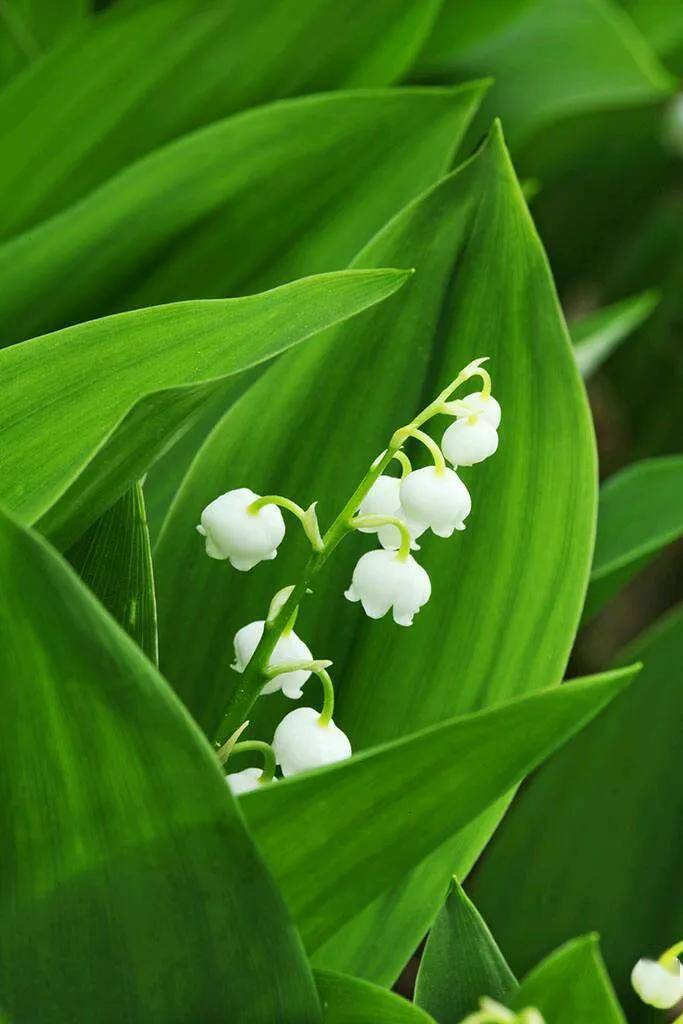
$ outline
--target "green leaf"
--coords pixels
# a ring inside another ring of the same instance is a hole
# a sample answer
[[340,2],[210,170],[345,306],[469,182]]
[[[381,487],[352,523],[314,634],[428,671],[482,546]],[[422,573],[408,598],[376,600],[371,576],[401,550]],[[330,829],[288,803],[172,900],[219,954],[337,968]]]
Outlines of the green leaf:
[[138,161],[66,211],[0,247],[0,289],[5,295],[0,326],[7,343],[102,314],[187,299],[222,297],[262,290],[301,276],[345,267],[361,246],[409,200],[445,172],[486,86],[475,83],[452,89],[379,90],[325,95],[283,102],[235,116],[191,134]]
[[583,621],[593,618],[606,602],[663,548],[683,534],[683,456],[665,456],[636,463],[610,478],[601,488],[595,553]]
[[180,303],[99,319],[0,351],[3,398],[0,421],[4,444],[0,459],[0,497],[6,506],[66,548],[138,478],[226,377],[264,361],[294,344],[390,295],[406,281],[408,271],[347,271],[304,279],[259,295],[236,299]]
[[0,857],[4,868],[0,906],[0,998],[15,1019],[60,1024],[67,1020],[166,1024],[170,1021],[223,1021],[226,1017],[255,1024],[319,1020],[317,997],[299,939],[247,833],[212,751],[155,668],[92,597],[68,566],[44,542],[2,515],[0,519],[0,576],[3,581],[0,657]]
[[115,7],[96,18],[90,31],[59,48],[0,94],[0,116],[5,146],[0,172],[0,198],[3,209],[3,233],[6,238],[67,206],[126,165],[165,142],[226,115],[272,99],[333,88],[390,84],[402,75],[412,61],[434,19],[439,0],[351,0],[341,6],[336,0],[309,0],[304,14],[299,0],[260,0],[257,18],[251,5],[235,0],[161,0],[157,3]]
[[[337,717],[357,750],[561,680],[582,604],[592,551],[596,477],[592,425],[547,264],[497,129],[475,158],[404,209],[354,261],[354,266],[376,266],[390,255],[398,266],[416,266],[417,273],[401,294],[351,328],[336,331],[268,369],[215,428],[195,460],[172,507],[156,547],[161,657],[169,678],[205,730],[213,736],[233,682],[230,637],[246,622],[264,617],[274,591],[296,580],[306,555],[304,538],[293,528],[276,561],[243,576],[206,559],[194,530],[200,510],[215,496],[246,481],[259,493],[285,493],[305,505],[317,499],[322,524],[336,513],[397,426],[406,423],[475,355],[490,355],[496,393],[504,408],[500,450],[490,462],[462,475],[473,493],[474,510],[467,533],[447,544],[426,536],[420,556],[432,579],[433,598],[410,630],[401,631],[388,621],[369,623],[358,608],[342,600],[363,541],[348,539],[315,582],[316,595],[302,607],[297,629],[318,656],[332,658],[338,698]],[[341,940],[321,964],[389,985],[437,913],[454,870],[462,877],[502,814],[503,804],[435,860],[413,889],[404,880],[347,944]],[[251,735],[269,738],[287,703],[276,694],[253,709]],[[189,629],[193,650],[175,640]],[[425,684],[424,651],[430,651],[429,684]],[[397,925],[387,939],[387,920]]]
[[[549,956],[523,980],[516,995],[509,1001],[513,1009],[521,1010],[529,1005],[537,1008],[549,1024],[578,1024],[582,1022],[600,1024],[626,1024],[599,951],[597,936],[589,935],[569,942]],[[517,921],[521,936],[526,932],[526,922]]]
[[654,289],[623,300],[589,314],[570,326],[575,355],[581,375],[585,378],[590,377],[602,364],[622,341],[626,338],[644,322],[659,302],[659,295]]
[[97,520],[65,555],[88,587],[98,598],[110,613],[154,663],[158,663],[157,627],[153,569],[142,486],[138,482]]
[[356,978],[328,971],[315,971],[315,979],[322,1007],[324,1024],[434,1024],[433,1019],[417,1007],[391,992]]
[[309,954],[353,915],[516,784],[537,764],[598,712],[628,683],[637,669],[632,668],[585,679],[504,704],[498,708],[454,719],[356,756],[340,764],[246,794],[241,801],[246,820],[296,920]]
[[475,0],[446,0],[413,74],[422,81],[451,81],[483,74],[493,75],[496,83],[485,107],[486,117],[501,116],[513,147],[524,145],[531,136],[558,119],[595,109],[633,105],[666,95],[675,88],[675,80],[668,74],[623,10],[610,0],[505,0],[492,4],[482,4]]
[[641,675],[625,694],[537,774],[519,796],[474,879],[473,896],[518,973],[529,969],[545,951],[581,932],[596,929],[601,935],[606,962],[632,1024],[650,1019],[629,986],[630,969],[640,956],[656,956],[683,934],[683,903],[670,895],[678,891],[682,853],[680,824],[683,817],[683,793],[676,777],[683,720],[683,606],[625,650],[622,659],[641,658],[645,665]]
[[421,960],[415,987],[415,1002],[432,1015],[439,1024],[458,1024],[466,1015],[477,1011],[481,996],[487,996],[504,1003],[517,988],[517,982],[481,915],[456,880],[443,907],[432,927]]
[[56,3],[52,0],[4,0],[0,6],[0,85],[36,60],[47,50],[56,45],[85,19],[89,6],[87,0],[60,0]]

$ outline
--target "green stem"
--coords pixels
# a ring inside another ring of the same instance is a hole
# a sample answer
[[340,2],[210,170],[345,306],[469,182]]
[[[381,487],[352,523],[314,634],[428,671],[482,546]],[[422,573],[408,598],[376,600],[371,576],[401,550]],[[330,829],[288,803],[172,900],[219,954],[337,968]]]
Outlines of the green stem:
[[404,440],[410,437],[414,438],[422,443],[429,451],[432,457],[437,474],[441,475],[445,472],[446,466],[445,460],[442,452],[439,446],[428,434],[417,428],[409,425],[397,432]]
[[409,458],[402,450],[398,450],[393,457],[395,459],[399,462],[402,468],[401,479],[405,479],[408,474],[412,472],[412,465]]
[[313,661],[302,661],[278,664],[266,670],[265,675],[270,679],[287,673],[299,671],[309,671],[316,674],[322,683],[324,700],[320,718],[321,724],[327,726],[332,718],[334,707],[334,689],[327,668],[332,665],[331,661],[318,659]]
[[225,754],[224,751],[230,741],[223,746],[217,753],[218,758],[222,764],[225,764],[230,756],[237,753],[250,752],[254,751],[262,754],[263,758],[263,770],[260,782],[269,782],[273,779],[276,768],[276,758],[272,747],[268,744],[264,742],[255,740],[234,743]]
[[334,690],[332,681],[325,667],[318,669],[317,674],[322,684],[323,690],[323,705],[319,721],[321,725],[327,727],[332,719],[334,708]]
[[683,954],[683,940],[673,945],[663,952],[659,959],[659,963],[666,967],[672,968],[677,961],[680,955]]
[[408,557],[410,553],[411,543],[411,538],[408,526],[404,521],[395,516],[379,514],[366,514],[368,515],[356,516],[352,521],[353,529],[372,528],[378,528],[387,525],[394,525],[399,531],[401,536],[401,540],[399,548],[397,552],[397,556],[401,561],[405,561]]
[[248,513],[256,516],[261,508],[270,505],[276,505],[289,511],[299,519],[314,551],[320,552],[323,547],[323,541],[320,533],[315,510],[315,501],[306,511],[291,499],[277,495],[266,495],[254,500],[247,508]]

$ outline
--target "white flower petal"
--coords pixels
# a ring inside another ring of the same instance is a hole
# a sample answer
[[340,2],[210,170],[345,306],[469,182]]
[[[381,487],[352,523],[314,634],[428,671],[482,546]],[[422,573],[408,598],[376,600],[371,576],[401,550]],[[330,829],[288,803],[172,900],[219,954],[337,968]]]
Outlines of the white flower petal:
[[[239,672],[243,672],[253,655],[263,635],[265,624],[264,620],[257,620],[241,628],[234,637],[235,661],[232,667]],[[307,646],[292,629],[279,638],[267,664],[271,668],[288,663],[313,660],[313,655]],[[301,695],[301,688],[311,675],[309,670],[297,670],[276,676],[266,682],[261,691],[262,696],[281,690],[292,699],[298,699]]]
[[402,507],[410,520],[422,524],[423,529],[430,528],[438,536],[449,537],[455,528],[462,528],[465,519],[471,511],[471,500],[468,489],[454,470],[446,469],[440,472],[434,465],[407,474],[401,484],[401,495]]
[[[375,481],[360,505],[358,511],[359,515],[396,515],[400,507],[399,490],[401,481],[397,478],[384,475],[380,475]],[[378,527],[362,527],[359,532],[370,533],[377,532]]]
[[393,551],[378,549],[362,555],[355,568],[352,583],[347,594],[350,600],[361,600],[364,609],[370,618],[380,618],[390,609],[394,609],[396,621],[403,625],[409,625],[413,616],[429,599],[431,588],[428,573],[410,556],[403,560]]
[[660,963],[649,959],[640,959],[634,966],[631,976],[631,982],[634,989],[644,1003],[659,1009],[670,1009],[683,999],[683,966],[677,961],[671,970]]
[[286,715],[276,728],[272,744],[278,764],[282,767],[283,776],[289,776],[337,762],[350,757],[352,752],[350,742],[344,733],[332,721],[326,726],[320,722],[320,712],[308,707],[298,708]]
[[474,414],[481,416],[484,419],[496,430],[499,428],[501,420],[501,408],[499,402],[491,395],[485,400],[481,391],[472,393],[457,401],[459,404],[464,406]]
[[262,769],[251,767],[238,772],[226,775],[226,781],[233,794],[237,795],[257,789],[260,784],[260,780],[263,773]]
[[259,496],[247,488],[238,488],[219,496],[204,509],[201,516],[200,532],[205,536],[206,553],[210,557],[223,560],[229,559],[232,566],[240,571],[248,571],[261,561],[270,560],[276,557],[278,547],[285,535],[285,526],[281,511],[276,505],[266,505],[253,515],[247,509]]
[[455,420],[446,430],[441,441],[441,448],[446,459],[454,466],[470,466],[481,462],[495,453],[498,447],[498,433],[484,418],[478,418],[475,422],[471,422],[469,418]]

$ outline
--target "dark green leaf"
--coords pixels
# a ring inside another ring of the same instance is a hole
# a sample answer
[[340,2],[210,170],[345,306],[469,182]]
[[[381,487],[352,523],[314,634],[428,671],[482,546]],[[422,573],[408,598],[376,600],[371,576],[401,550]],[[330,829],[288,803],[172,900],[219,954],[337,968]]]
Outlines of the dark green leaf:
[[151,663],[94,600],[68,566],[43,541],[0,516],[0,576],[4,595],[0,610],[0,857],[4,876],[0,904],[0,999],[18,1021],[62,1024],[66,1021],[97,1021],[106,1024],[168,1024],[169,1020],[221,1024],[227,1019],[264,1024],[318,1021],[318,1000],[299,939],[247,833],[209,746]]
[[636,463],[611,478],[601,487],[595,552],[583,620],[591,619],[617,591],[660,550],[683,534],[683,456],[666,456]]
[[[497,130],[475,158],[399,214],[353,262],[358,266],[375,266],[391,254],[397,266],[415,266],[418,272],[400,295],[350,330],[339,330],[270,368],[216,426],[187,475],[157,544],[161,659],[173,684],[204,728],[213,734],[233,683],[230,636],[247,621],[263,618],[273,593],[296,579],[306,555],[304,541],[294,529],[275,562],[244,577],[206,559],[194,530],[200,510],[217,495],[246,481],[259,493],[284,493],[305,504],[317,499],[323,525],[339,509],[395,428],[408,420],[474,356],[488,354],[503,412],[500,452],[485,465],[463,475],[473,492],[474,510],[467,533],[447,545],[435,538],[425,538],[420,558],[431,573],[434,597],[408,632],[387,621],[370,623],[342,597],[361,549],[359,540],[347,540],[315,582],[316,595],[303,606],[297,628],[318,656],[333,658],[339,719],[358,749],[561,680],[583,599],[592,548],[596,476],[591,422],[546,261]],[[348,943],[343,939],[321,964],[390,984],[441,905],[452,872],[463,876],[491,834],[503,804],[434,861],[413,890],[403,881]],[[268,738],[286,703],[276,695],[255,707],[250,733]],[[191,651],[175,639],[189,629],[193,638]],[[430,651],[429,684],[425,683],[424,651]],[[387,920],[397,926],[387,941]],[[193,588],[183,586],[191,573]]]
[[86,584],[116,620],[155,664],[158,660],[156,606],[153,569],[142,486],[138,482],[91,526],[75,545],[68,551],[66,556]]
[[683,725],[683,607],[679,609],[624,652],[623,659],[642,658],[645,668],[632,687],[598,720],[539,772],[521,795],[496,838],[475,879],[473,889],[475,899],[510,958],[516,972],[528,970],[548,949],[589,928],[600,931],[608,967],[633,1024],[648,1018],[629,986],[631,966],[642,956],[656,956],[683,934],[683,903],[671,895],[679,890],[682,847],[683,793],[676,776]]
[[584,378],[591,376],[609,356],[616,347],[645,321],[660,300],[656,291],[648,291],[595,311],[570,326],[576,359],[581,373]]
[[0,85],[36,60],[47,50],[56,45],[85,19],[89,6],[87,0],[4,0],[0,5]]
[[3,234],[5,238],[64,208],[133,160],[183,133],[237,111],[272,99],[333,88],[390,84],[406,71],[432,24],[439,0],[349,0],[341,5],[335,0],[290,0],[259,0],[258,11],[241,0],[160,0],[154,3],[115,7],[96,18],[90,32],[57,49],[31,71],[15,80],[0,97],[0,122],[3,126],[4,157],[0,167],[0,195],[3,211]]
[[323,1011],[323,1024],[434,1024],[433,1019],[417,1007],[389,991],[356,978],[327,971],[315,971],[315,979]]
[[432,1015],[439,1024],[458,1024],[468,1014],[476,1011],[483,995],[504,1003],[517,987],[517,982],[481,915],[456,880],[443,907],[433,925],[420,963],[415,990],[415,1002]]
[[346,271],[302,280],[259,295],[236,299],[180,303],[99,319],[0,351],[3,400],[0,415],[3,449],[0,458],[0,494],[6,506],[67,547],[135,481],[226,377],[255,365],[333,324],[370,306],[395,291],[410,275],[404,271]]
[[[616,1024],[626,1024],[599,951],[597,936],[590,935],[569,942],[549,956],[523,980],[517,993],[509,1002],[517,1011],[529,1005],[537,1008],[549,1024]],[[519,933],[523,936],[526,931],[526,922],[518,921]]]
[[314,951],[350,918],[517,783],[546,756],[603,708],[635,674],[633,668],[589,678],[513,701],[498,708],[455,719],[355,756],[349,761],[245,795],[241,802],[249,825],[296,920],[309,953]]
[[419,89],[367,91],[326,95],[279,103],[229,118],[177,141],[134,164],[66,211],[0,247],[0,289],[5,296],[0,324],[7,343],[102,314],[194,298],[217,298],[259,291],[298,277],[344,267],[367,240],[410,199],[445,172],[486,86],[475,83],[454,89]]

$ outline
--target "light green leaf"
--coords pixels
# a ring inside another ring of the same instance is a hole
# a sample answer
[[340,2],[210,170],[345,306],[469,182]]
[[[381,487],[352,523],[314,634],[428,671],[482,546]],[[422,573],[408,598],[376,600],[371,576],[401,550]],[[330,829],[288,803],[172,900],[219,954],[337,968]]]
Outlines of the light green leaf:
[[389,991],[356,978],[327,971],[315,971],[315,979],[323,1011],[323,1024],[434,1024],[433,1019],[417,1007]]
[[485,107],[486,116],[501,116],[513,147],[521,146],[537,131],[561,118],[595,109],[637,104],[665,95],[675,88],[675,81],[666,71],[623,10],[610,0],[503,0],[485,5],[476,0],[446,0],[414,73],[420,81],[453,81],[482,74],[493,75],[496,83]]
[[587,315],[580,320],[570,325],[571,334],[578,366],[582,376],[586,378],[591,376],[609,356],[617,346],[644,322],[659,302],[659,294],[652,290],[626,299]]
[[683,819],[683,792],[677,778],[683,720],[683,608],[679,608],[623,652],[623,659],[641,658],[645,667],[636,682],[608,711],[539,772],[522,792],[483,862],[473,884],[473,896],[508,955],[516,972],[528,970],[546,950],[581,932],[595,928],[601,935],[606,962],[632,1024],[650,1019],[630,988],[629,977],[633,964],[641,956],[655,956],[683,935],[683,903],[670,895],[678,891],[683,853],[680,824]]
[[[517,993],[510,1001],[511,1006],[518,1011],[530,1005],[537,1008],[549,1024],[594,1024],[627,1024],[618,1003],[600,953],[596,936],[590,935],[569,942],[549,956],[522,981]],[[518,921],[519,932],[523,937],[526,931],[526,922]]]
[[138,483],[131,488],[106,512],[102,515],[67,553],[66,557],[89,588],[98,598],[116,620],[155,664],[158,660],[156,609],[153,569],[142,486]]
[[333,88],[391,84],[406,71],[432,24],[439,0],[349,0],[341,6],[336,0],[307,0],[304,12],[300,0],[260,0],[257,13],[241,0],[161,0],[155,3],[114,7],[97,18],[89,32],[57,49],[31,71],[13,82],[0,97],[0,119],[5,147],[0,172],[0,199],[3,210],[3,236],[8,237],[67,206],[127,164],[173,138],[229,114],[272,99]]
[[665,546],[683,535],[683,456],[665,456],[636,463],[610,478],[601,488],[595,553],[584,613],[585,622],[595,616],[605,603]]
[[211,298],[259,291],[298,277],[346,266],[355,253],[395,212],[445,172],[486,86],[475,83],[454,89],[377,90],[324,95],[274,104],[235,116],[184,137],[132,165],[66,211],[0,247],[0,290],[5,296],[0,324],[7,343],[106,313],[194,298]]
[[178,303],[95,320],[0,351],[3,400],[0,415],[3,448],[0,458],[0,496],[7,507],[67,547],[136,480],[226,377],[255,365],[395,292],[409,275],[406,271],[347,271],[304,279],[262,294],[236,299]]
[[461,717],[355,756],[349,761],[244,795],[241,802],[247,821],[296,920],[310,954],[341,925],[517,783],[536,765],[597,713],[628,683],[637,669],[632,668],[582,680],[504,704],[498,708]]
[[[396,427],[406,422],[475,355],[490,355],[495,391],[503,406],[500,450],[490,462],[462,475],[473,494],[474,508],[467,533],[448,543],[426,536],[419,557],[432,577],[433,597],[410,630],[399,630],[389,621],[371,623],[342,597],[364,543],[358,538],[344,542],[315,584],[316,594],[302,608],[297,629],[319,657],[332,657],[338,697],[337,716],[357,750],[561,680],[580,613],[592,550],[596,476],[592,425],[547,264],[497,130],[473,160],[404,209],[353,262],[357,266],[376,266],[390,255],[397,265],[418,268],[404,292],[352,329],[338,330],[269,369],[214,428],[186,477],[156,547],[161,659],[173,684],[205,730],[213,736],[232,685],[230,636],[243,624],[264,617],[273,593],[296,579],[306,555],[305,541],[293,527],[275,562],[244,576],[206,559],[194,530],[200,510],[215,496],[246,481],[259,493],[285,493],[305,505],[317,499],[323,525],[341,506]],[[373,967],[368,979],[390,984],[441,905],[453,871],[463,875],[490,835],[502,805],[435,861],[413,890],[403,882],[348,943],[341,942],[320,965],[353,973]],[[287,703],[276,694],[254,708],[250,735],[269,738]],[[192,653],[175,639],[189,628],[193,636]],[[430,651],[429,682],[425,683],[424,651]],[[388,918],[398,925],[389,942],[385,928]],[[191,573],[193,588],[182,585]]]
[[0,666],[0,857],[4,869],[0,905],[0,992],[4,1005],[16,1020],[61,1024],[69,1020],[141,1024],[232,1019],[257,1024],[319,1020],[318,1001],[300,941],[248,835],[211,750],[155,668],[91,596],[72,571],[38,536],[24,531],[3,515],[0,519],[0,576],[2,583]]
[[0,85],[36,60],[47,50],[56,45],[69,33],[79,26],[88,13],[89,7],[87,0],[3,0],[0,4]]
[[477,1011],[481,997],[486,996],[504,1003],[517,988],[517,982],[481,915],[456,880],[431,930],[421,960],[415,987],[415,1002],[432,1015],[439,1024],[458,1024],[466,1015]]

